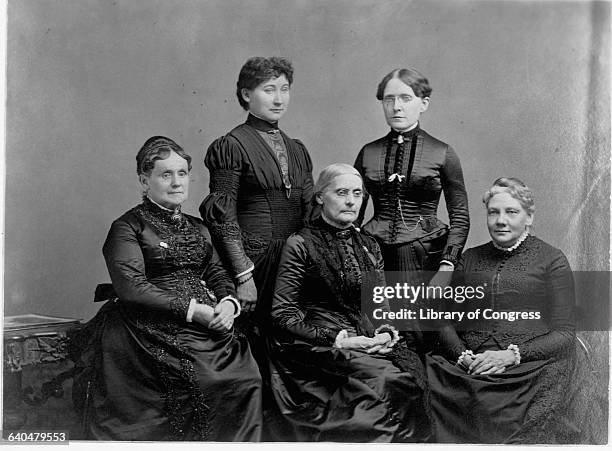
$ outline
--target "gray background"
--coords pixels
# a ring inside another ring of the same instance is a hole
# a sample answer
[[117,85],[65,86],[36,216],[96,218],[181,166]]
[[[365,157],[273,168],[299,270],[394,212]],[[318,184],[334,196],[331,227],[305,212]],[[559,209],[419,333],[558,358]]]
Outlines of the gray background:
[[5,227],[5,315],[31,312],[89,319],[98,308],[92,301],[95,285],[109,280],[100,250],[111,221],[140,201],[134,155],[149,136],[161,134],[177,140],[194,158],[193,183],[186,211],[197,215],[197,206],[208,191],[208,174],[202,162],[206,147],[245,118],[233,94],[238,71],[248,56],[281,55],[292,59],[296,72],[290,107],[280,124],[290,136],[302,139],[313,156],[315,175],[329,162],[352,162],[361,146],[388,131],[374,90],[382,76],[395,67],[413,66],[427,75],[433,88],[430,109],[422,118],[423,129],[454,146],[462,159],[472,218],[468,247],[488,240],[480,197],[492,181],[502,175],[521,177],[536,192],[536,235],[564,251],[575,269],[608,270],[609,253],[610,133],[609,75],[610,7],[608,2],[373,1],[205,0],[8,0],[8,53],[6,218]]

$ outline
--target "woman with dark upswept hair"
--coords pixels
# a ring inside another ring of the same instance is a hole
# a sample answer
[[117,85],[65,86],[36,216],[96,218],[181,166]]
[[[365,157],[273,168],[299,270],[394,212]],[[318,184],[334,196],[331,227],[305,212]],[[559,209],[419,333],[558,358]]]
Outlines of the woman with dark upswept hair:
[[112,282],[115,300],[108,301],[84,328],[80,362],[76,365],[84,370],[75,378],[75,392],[83,390],[81,399],[75,404],[84,408],[88,426],[85,438],[103,440],[170,440],[259,441],[261,431],[261,380],[246,338],[234,334],[233,323],[241,311],[232,280],[221,263],[207,229],[200,220],[181,211],[181,205],[187,199],[190,179],[191,157],[171,139],[158,136],[148,139],[137,155],[137,171],[144,193],[142,202],[113,222],[102,250]]
[[[355,166],[363,177],[366,190],[373,201],[374,211],[373,217],[363,225],[363,230],[374,237],[380,245],[389,283],[401,282],[416,285],[423,283],[441,286],[448,285],[468,235],[469,225],[468,201],[459,157],[451,146],[433,137],[421,128],[420,117],[428,109],[432,90],[427,79],[416,70],[407,68],[390,71],[378,85],[376,97],[381,103],[385,119],[391,129],[387,135],[365,145],[356,157]],[[414,324],[414,328],[421,338],[421,354],[429,350],[435,335],[427,332],[428,324]],[[443,192],[451,225],[445,224],[437,218],[439,199]],[[363,221],[368,199],[366,195],[363,202],[358,223]]]
[[243,317],[251,320],[241,328],[254,343],[262,343],[255,335],[265,335],[280,252],[288,236],[300,229],[307,214],[312,193],[312,162],[306,149],[300,141],[292,139],[281,130],[278,122],[288,108],[293,80],[293,67],[287,59],[278,57],[253,57],[246,61],[239,74],[236,93],[239,103],[248,114],[245,122],[211,144],[206,154],[205,163],[210,172],[210,193],[203,201],[200,207],[201,216],[211,231],[213,241],[237,286],[237,295],[243,306]]

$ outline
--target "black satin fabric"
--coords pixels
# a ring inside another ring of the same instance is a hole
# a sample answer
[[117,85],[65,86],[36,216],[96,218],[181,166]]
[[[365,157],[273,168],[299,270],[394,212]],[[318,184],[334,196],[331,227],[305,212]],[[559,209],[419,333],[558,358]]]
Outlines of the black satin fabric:
[[[372,197],[374,212],[373,217],[363,226],[363,230],[375,237],[381,245],[399,245],[411,242],[445,226],[436,216],[441,193],[444,194],[450,221],[448,238],[440,258],[454,262],[458,259],[465,243],[469,229],[469,218],[468,203],[460,160],[452,147],[428,134],[418,126],[404,135],[404,153],[398,152],[397,132],[392,130],[389,134],[364,146],[359,152],[354,165],[363,177],[365,186],[369,196],[365,196],[360,214],[359,223],[364,219],[368,197]],[[389,182],[389,177],[395,170],[398,165],[397,174],[404,177],[397,187],[397,179]],[[415,153],[409,178],[410,154],[412,147]],[[398,213],[398,201],[403,213]]]
[[[83,390],[83,398],[76,403],[85,407],[88,418],[88,438],[100,440],[174,440],[259,441],[261,432],[261,378],[245,337],[232,331],[216,332],[195,323],[186,323],[187,308],[191,298],[213,306],[223,297],[234,292],[233,285],[210,242],[208,232],[199,219],[184,214],[181,223],[172,222],[169,214],[146,199],[143,204],[129,211],[113,223],[104,247],[104,253],[113,284],[119,300],[107,302],[86,326],[79,364],[84,370],[74,383]],[[204,282],[214,294],[206,293]]]
[[[570,267],[563,253],[533,236],[529,236],[517,249],[511,252],[500,251],[490,243],[466,251],[456,273],[457,283],[472,286],[482,285],[487,287],[485,299],[472,307],[493,308],[497,311],[539,311],[543,319],[515,321],[498,320],[480,321],[463,327],[447,325],[441,329],[439,348],[427,358],[427,372],[431,390],[432,410],[436,425],[436,441],[448,443],[571,443],[575,438],[576,429],[568,415],[567,395],[570,391],[575,354],[574,309],[574,285]],[[521,356],[521,364],[508,367],[503,373],[496,375],[469,375],[455,364],[461,352],[467,349],[477,353],[489,350],[505,350],[511,344],[518,345]]]
[[[318,251],[334,253],[339,245],[331,227],[318,218],[314,225],[289,238],[283,250],[273,302],[272,317],[274,328],[274,343],[271,356],[273,393],[279,409],[291,432],[292,440],[307,441],[372,442],[421,442],[429,440],[431,432],[426,400],[427,392],[423,366],[417,355],[402,341],[396,345],[393,353],[384,356],[333,347],[336,334],[344,328],[351,335],[372,334],[371,326],[359,315],[361,300],[359,294],[351,298],[333,293],[336,286],[344,286],[345,269],[326,267],[334,258],[312,255]],[[375,241],[353,230],[350,245],[355,247],[355,253],[366,250],[376,272],[382,275],[382,258]],[[330,243],[330,248],[323,247],[322,242]]]

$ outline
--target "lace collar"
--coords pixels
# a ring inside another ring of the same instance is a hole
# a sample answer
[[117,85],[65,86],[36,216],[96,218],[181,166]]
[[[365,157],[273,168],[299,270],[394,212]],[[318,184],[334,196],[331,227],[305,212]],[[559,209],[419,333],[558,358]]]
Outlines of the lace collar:
[[511,252],[517,249],[529,235],[529,231],[525,231],[513,245],[509,247],[504,247],[500,246],[494,241],[492,241],[493,246],[497,249],[504,252]]

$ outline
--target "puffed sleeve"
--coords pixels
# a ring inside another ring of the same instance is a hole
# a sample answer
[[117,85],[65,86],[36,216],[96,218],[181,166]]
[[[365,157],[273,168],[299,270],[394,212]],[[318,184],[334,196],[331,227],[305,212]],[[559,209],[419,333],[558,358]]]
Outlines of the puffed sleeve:
[[113,222],[103,247],[103,253],[114,289],[121,302],[132,304],[149,309],[164,311],[173,314],[182,320],[186,318],[190,300],[181,298],[175,293],[161,289],[148,281],[146,277],[144,258],[138,239],[140,226],[137,221],[131,221],[123,217]]
[[544,318],[548,323],[551,331],[546,334],[536,337],[520,345],[521,361],[540,360],[546,359],[571,348],[575,335],[575,324],[574,320],[575,310],[575,291],[573,275],[568,261],[562,251],[556,251],[549,265],[547,279],[549,295],[549,310]]
[[[360,227],[363,222],[365,215],[369,198],[369,193],[364,189],[361,208],[360,209],[357,220],[353,223],[357,226]],[[365,183],[365,175],[363,165],[363,154],[365,150],[365,147],[360,150],[354,164],[354,166],[361,175]]]
[[306,166],[304,169],[304,181],[301,200],[302,204],[303,218],[309,218],[311,213],[313,192],[314,185],[312,173],[313,167],[311,158],[304,144],[299,140],[294,140],[301,149],[303,153]]
[[463,173],[459,158],[453,148],[449,146],[447,150],[445,162],[441,170],[441,181],[446,204],[449,215],[450,227],[447,243],[442,256],[442,260],[446,260],[454,264],[456,264],[467,239],[470,224],[469,219],[468,200],[464,182]]
[[232,277],[239,275],[252,268],[253,264],[244,251],[240,227],[237,221],[237,201],[242,173],[242,154],[238,144],[233,137],[226,136],[216,140],[209,146],[205,159],[205,164],[210,174],[210,194],[204,199],[199,208],[200,214],[205,224],[209,228],[213,242]]
[[307,251],[302,237],[298,235],[292,235],[288,239],[282,251],[272,304],[272,323],[283,335],[288,334],[313,344],[332,346],[340,330],[312,325],[305,321],[305,314],[300,305],[300,298],[305,280],[306,267],[308,260]]

